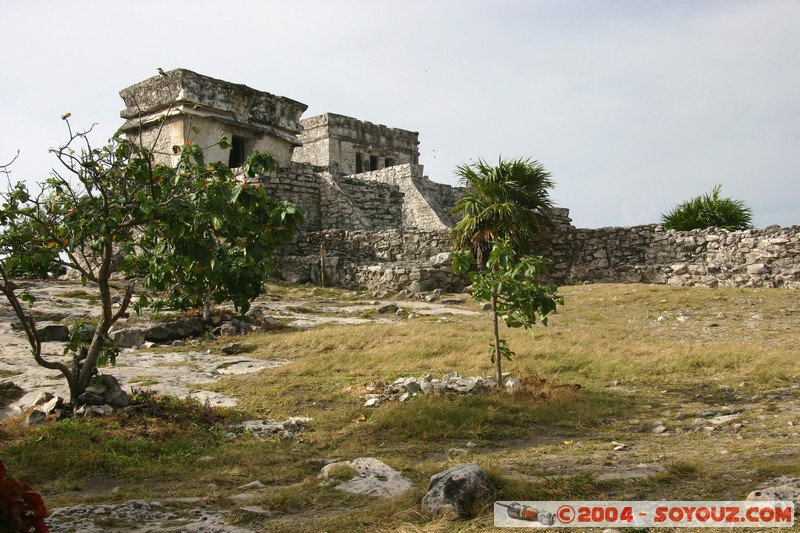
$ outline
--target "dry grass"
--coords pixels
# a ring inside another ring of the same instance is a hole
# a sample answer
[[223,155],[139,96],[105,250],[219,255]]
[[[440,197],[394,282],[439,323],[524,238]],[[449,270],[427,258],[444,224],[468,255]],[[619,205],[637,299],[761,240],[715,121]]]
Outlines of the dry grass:
[[[592,285],[562,288],[567,303],[544,329],[504,332],[517,357],[504,368],[532,385],[525,394],[416,398],[406,403],[387,403],[376,409],[364,408],[359,393],[367,382],[431,373],[436,376],[455,370],[464,375],[493,375],[486,351],[490,336],[488,315],[402,320],[387,324],[323,327],[305,331],[283,331],[247,337],[255,349],[247,356],[290,360],[291,364],[252,375],[226,377],[212,388],[242,398],[239,409],[219,415],[178,403],[167,406],[167,417],[142,414],[127,419],[50,424],[42,428],[28,428],[15,421],[0,425],[4,459],[13,472],[39,486],[52,504],[203,493],[214,506],[232,508],[234,522],[263,531],[482,531],[491,526],[491,510],[467,522],[432,520],[419,514],[418,505],[432,474],[456,462],[477,462],[489,472],[505,499],[741,499],[758,484],[780,475],[800,475],[797,440],[800,423],[800,345],[796,290],[700,289],[616,285]],[[401,498],[386,501],[348,495],[319,484],[316,476],[326,460],[373,456],[404,472],[416,488]],[[314,417],[311,429],[292,440],[224,439],[229,421],[246,418],[282,419],[300,415]],[[275,512],[270,520],[240,511],[226,497],[254,478],[271,487],[254,502]],[[715,430],[685,431],[687,424],[707,410],[719,415],[725,408],[740,413],[741,428],[724,425]],[[294,301],[336,297],[336,290],[272,288],[270,298]],[[118,494],[89,493],[86,489],[107,476],[124,480]],[[666,436],[650,432],[657,421],[669,428]],[[478,445],[465,455],[455,450],[470,441]],[[614,440],[630,446],[624,451],[614,452]],[[340,296],[343,302],[364,296],[350,293]]]

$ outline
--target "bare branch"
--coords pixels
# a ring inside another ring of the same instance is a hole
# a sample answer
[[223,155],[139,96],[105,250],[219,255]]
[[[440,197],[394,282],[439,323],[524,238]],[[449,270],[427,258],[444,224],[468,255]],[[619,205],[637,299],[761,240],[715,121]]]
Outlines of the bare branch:
[[10,167],[16,160],[19,156],[20,152],[18,149],[15,155],[9,163],[4,164],[0,164],[0,172],[3,172],[7,174],[9,173],[8,167]]

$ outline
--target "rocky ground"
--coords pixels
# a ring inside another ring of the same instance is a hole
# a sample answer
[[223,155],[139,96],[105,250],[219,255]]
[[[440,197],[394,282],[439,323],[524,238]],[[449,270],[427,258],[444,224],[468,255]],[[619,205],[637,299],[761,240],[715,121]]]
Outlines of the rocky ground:
[[[474,315],[478,312],[460,308],[461,301],[454,298],[443,304],[435,292],[422,300],[374,300],[345,303],[334,300],[318,299],[311,307],[306,300],[279,300],[272,297],[255,303],[244,322],[231,318],[230,309],[220,308],[221,316],[214,318],[214,328],[204,333],[230,338],[217,350],[202,350],[198,338],[175,339],[165,335],[161,343],[146,340],[142,337],[149,328],[167,329],[179,337],[184,333],[203,334],[183,330],[187,325],[174,322],[154,322],[138,317],[123,320],[112,330],[114,339],[123,346],[117,365],[100,369],[116,377],[123,389],[132,392],[145,389],[159,394],[193,398],[210,406],[231,407],[236,405],[238,399],[202,388],[226,375],[256,372],[289,363],[283,360],[266,361],[247,357],[247,337],[239,334],[283,327],[302,329],[328,324],[356,324],[388,321],[418,316]],[[176,531],[240,533],[248,530],[228,525],[224,519],[226,512],[217,510],[202,498],[179,498],[160,501],[131,501],[117,505],[82,505],[52,510],[48,523],[52,531],[98,532],[115,531],[155,532]],[[47,393],[67,399],[70,391],[60,373],[36,365],[18,320],[4,299],[0,307],[0,420],[28,413],[36,401]],[[66,343],[59,330],[82,321],[91,324],[100,314],[95,291],[72,281],[22,282],[18,285],[37,299],[31,310],[40,331],[47,328],[47,335],[59,339],[43,342],[43,355],[48,359],[69,363],[70,357],[63,354]],[[266,421],[245,421],[231,428],[230,439],[243,431],[256,435],[290,437],[309,421],[301,417],[282,422]],[[242,509],[252,513],[269,515],[269,511],[246,504],[259,485],[244,486],[237,497]]]
[[[100,371],[113,374],[125,389],[148,389],[160,394],[192,398],[210,406],[227,407],[236,406],[236,398],[205,390],[202,385],[217,381],[221,376],[255,372],[285,364],[283,360],[266,361],[246,357],[246,337],[236,336],[241,333],[284,327],[302,329],[327,324],[354,324],[391,321],[394,317],[478,314],[459,307],[458,300],[445,304],[429,297],[429,301],[405,300],[401,301],[375,300],[347,303],[322,299],[310,307],[307,301],[269,299],[255,302],[244,322],[232,317],[231,309],[219,308],[220,316],[213,317],[216,327],[208,332],[171,321],[153,322],[136,316],[119,322],[112,331],[112,338],[124,347],[116,366]],[[43,390],[68,399],[69,391],[60,373],[40,367],[33,361],[28,343],[10,306],[3,300],[0,305],[0,379],[12,382],[21,389],[21,396],[12,402],[0,402],[0,420],[20,414],[31,406]],[[20,283],[20,288],[26,290],[36,298],[32,313],[40,329],[50,326],[75,324],[79,321],[90,323],[100,312],[92,290],[72,281],[53,281],[45,283]],[[201,350],[196,338],[172,338],[187,335],[201,336],[205,333],[230,338],[231,343],[216,350]],[[66,343],[62,341],[43,342],[43,355],[48,359],[69,363],[70,357],[63,354]],[[160,342],[147,341],[144,337],[149,328]],[[165,334],[155,330],[168,330]]]
[[[747,383],[720,385],[712,379],[704,383],[667,383],[660,385],[608,383],[607,393],[630,399],[631,408],[624,418],[610,419],[583,432],[553,430],[495,450],[471,441],[443,452],[454,461],[468,463],[488,457],[502,466],[503,474],[533,486],[554,476],[592,475],[598,484],[609,483],[612,499],[640,499],[644,493],[652,496],[652,483],[663,483],[668,489],[661,497],[670,498],[669,483],[684,483],[697,490],[692,499],[706,499],[703,484],[687,466],[699,463],[698,454],[713,454],[715,464],[731,466],[724,476],[742,487],[738,499],[747,497],[800,500],[800,478],[776,474],[767,479],[757,461],[769,459],[771,466],[796,463],[800,425],[800,386],[791,383],[769,390]],[[228,374],[256,372],[289,363],[279,358],[268,360],[247,357],[247,337],[236,333],[275,327],[307,328],[326,323],[350,324],[397,321],[418,315],[450,320],[479,313],[455,299],[443,300],[436,295],[420,299],[372,299],[374,295],[364,295],[362,300],[265,298],[255,304],[247,321],[236,322],[223,312],[208,334],[231,336],[210,350],[190,339],[136,342],[121,355],[117,366],[103,371],[116,375],[124,389],[145,388],[165,394],[194,398],[213,406],[236,406],[237,398],[203,389]],[[91,503],[53,510],[49,523],[54,531],[154,531],[249,532],[225,521],[231,507],[203,497],[165,498],[155,501],[134,500],[110,505]],[[61,374],[35,366],[25,340],[5,302],[0,302],[0,379],[20,386],[22,394],[3,404],[0,418],[21,414],[43,390],[68,396]],[[377,409],[427,393],[467,393],[490,385],[490,379],[449,374],[408,376],[391,382],[371,382],[352,394],[365,406]],[[39,299],[33,309],[39,324],[69,324],[96,316],[97,309],[90,290],[66,281],[32,285],[29,290]],[[245,421],[230,430],[230,439],[242,432],[267,438],[277,434],[290,437],[311,421],[299,418],[282,421]],[[267,489],[257,481],[241,486],[230,498],[237,510],[268,518],[271,510],[252,504]],[[135,317],[118,329],[134,331],[127,338],[136,340],[140,330],[165,325],[163,321],[149,324]],[[405,488],[408,481],[378,467],[379,486],[369,485],[368,491],[396,490],[382,485],[389,478]],[[661,313],[653,317],[651,327],[661,327],[668,321],[682,327],[693,322]],[[728,325],[719,315],[711,326],[696,327],[698,334],[716,334]],[[62,359],[64,341],[45,342],[46,355]],[[344,465],[358,471],[360,481],[371,477],[359,469],[375,460],[364,457]],[[119,488],[111,478],[98,492],[112,493]],[[527,450],[524,455],[515,454],[516,448]]]

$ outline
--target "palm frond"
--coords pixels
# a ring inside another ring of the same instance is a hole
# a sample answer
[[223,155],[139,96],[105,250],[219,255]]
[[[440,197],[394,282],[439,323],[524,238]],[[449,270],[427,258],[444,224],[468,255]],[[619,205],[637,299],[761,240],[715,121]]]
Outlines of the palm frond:
[[554,182],[541,163],[530,159],[499,159],[498,164],[494,166],[479,158],[475,163],[459,165],[456,170],[461,185],[468,187],[469,192],[457,201],[452,211],[464,217],[452,229],[455,249],[469,249],[478,256],[488,251],[492,242],[502,239],[509,239],[524,248],[524,244],[553,226],[551,211],[553,207],[548,190],[554,187]]

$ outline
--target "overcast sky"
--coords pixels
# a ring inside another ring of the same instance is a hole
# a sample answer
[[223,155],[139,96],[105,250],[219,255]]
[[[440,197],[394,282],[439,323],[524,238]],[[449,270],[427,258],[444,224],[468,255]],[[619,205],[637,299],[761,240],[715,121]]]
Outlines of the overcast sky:
[[60,115],[71,111],[73,127],[97,125],[98,141],[106,140],[121,124],[119,90],[156,74],[156,68],[183,68],[298,100],[309,106],[306,117],[329,111],[420,133],[421,162],[431,180],[455,184],[455,166],[481,157],[493,162],[500,157],[530,157],[543,163],[557,183],[552,195],[558,205],[568,208],[577,227],[619,226],[658,222],[664,211],[721,183],[723,195],[746,201],[753,208],[756,226],[800,224],[800,0],[485,0],[424,0],[166,1],[0,0],[0,164],[21,150],[12,177],[42,180],[56,162],[47,149],[67,139]]

